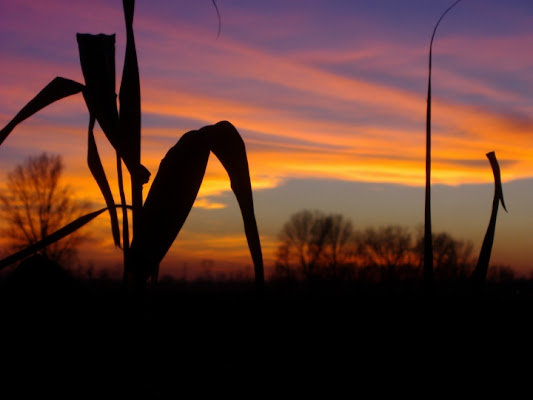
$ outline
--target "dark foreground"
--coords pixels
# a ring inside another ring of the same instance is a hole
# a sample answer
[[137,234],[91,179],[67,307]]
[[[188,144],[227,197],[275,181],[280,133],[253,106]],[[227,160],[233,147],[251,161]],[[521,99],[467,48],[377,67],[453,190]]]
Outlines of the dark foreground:
[[405,394],[432,398],[438,394],[450,394],[466,384],[472,392],[505,390],[506,395],[531,379],[533,284],[529,280],[487,285],[483,294],[473,296],[465,283],[438,284],[434,296],[426,295],[420,282],[401,282],[376,284],[319,282],[311,286],[269,282],[263,297],[259,299],[251,282],[164,282],[149,289],[141,303],[132,303],[122,296],[118,282],[99,280],[81,282],[59,274],[52,279],[42,276],[3,280],[1,288],[1,393],[15,390],[20,398],[32,395],[77,398],[139,397],[154,398],[200,397],[243,394],[250,398],[269,395],[302,397],[309,394],[330,398],[361,395],[369,391],[375,395]]

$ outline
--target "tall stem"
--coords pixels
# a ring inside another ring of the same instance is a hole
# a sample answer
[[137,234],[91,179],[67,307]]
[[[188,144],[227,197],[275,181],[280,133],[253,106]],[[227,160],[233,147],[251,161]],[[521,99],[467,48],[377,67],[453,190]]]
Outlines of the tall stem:
[[133,238],[140,233],[141,226],[140,222],[141,222],[140,214],[142,210],[143,200],[143,184],[138,181],[134,176],[131,176],[132,205],[132,224]]
[[433,42],[437,28],[444,17],[453,7],[462,0],[457,0],[442,14],[434,28],[430,42],[429,61],[428,93],[427,98],[426,127],[426,167],[425,171],[426,175],[425,188],[425,216],[424,239],[424,281],[429,289],[433,281],[433,256],[432,235],[431,212],[431,83],[432,61],[432,48]]
[[123,279],[123,283],[125,283],[127,278],[127,271],[129,266],[127,262],[130,242],[129,237],[129,223],[128,218],[126,198],[124,189],[124,185],[122,169],[122,162],[117,152],[116,158],[117,162],[117,173],[119,192],[122,206],[123,244],[123,256],[124,264]]
[[429,63],[428,96],[427,99],[426,126],[426,166],[425,172],[426,176],[425,185],[425,215],[424,238],[424,281],[429,287],[433,280],[433,258],[432,235],[431,212],[431,73],[432,57],[431,46],[430,44]]
[[475,285],[475,289],[479,290],[485,281],[488,270],[495,233],[496,221],[499,204],[501,202],[503,209],[507,211],[503,197],[503,192],[501,180],[501,175],[499,165],[494,151],[486,154],[490,162],[494,177],[494,192],[491,216],[481,249],[477,264],[472,277]]
[[[132,230],[133,238],[139,235],[140,227],[140,214],[142,210],[142,187],[145,182],[138,172],[145,168],[140,164],[141,154],[141,112],[140,81],[138,63],[133,27],[133,21],[135,0],[123,0],[127,39],[125,58],[121,87],[119,96],[121,105],[120,112],[122,131],[122,138],[126,151],[132,162],[133,170],[130,169],[132,198]],[[142,290],[143,282],[144,271],[140,271],[147,266],[138,265],[138,260],[127,258],[125,268],[132,275],[134,290]]]

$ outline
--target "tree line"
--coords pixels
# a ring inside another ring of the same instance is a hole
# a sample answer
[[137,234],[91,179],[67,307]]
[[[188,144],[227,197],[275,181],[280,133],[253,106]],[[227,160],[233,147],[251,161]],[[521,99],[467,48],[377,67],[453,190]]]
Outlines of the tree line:
[[[385,279],[421,279],[423,274],[422,268],[424,263],[424,233],[421,229],[413,234],[408,227],[393,225],[377,227],[370,227],[360,230],[355,229],[351,220],[340,214],[329,214],[316,210],[303,210],[292,215],[279,232],[279,244],[276,255],[274,277],[278,279],[303,279],[307,280],[330,279],[360,279],[377,281]],[[446,280],[466,278],[470,276],[474,268],[473,245],[471,241],[454,238],[450,233],[433,233],[433,246],[435,269],[435,278]]]
[[[311,281],[321,279],[353,279],[379,281],[386,279],[422,279],[422,269],[424,262],[424,233],[421,228],[413,234],[408,227],[392,225],[356,230],[351,220],[340,214],[326,213],[316,210],[303,210],[292,215],[280,231],[274,271],[274,279],[302,279]],[[1,231],[9,244],[9,250],[15,251],[36,243],[71,220],[83,214],[88,208],[87,203],[76,201],[70,188],[61,182],[63,164],[60,156],[43,153],[37,156],[30,157],[7,174],[7,185],[0,193],[0,215],[3,221]],[[443,280],[455,280],[471,276],[475,266],[472,242],[458,239],[445,232],[433,234],[433,253],[435,268],[435,278]],[[70,236],[43,249],[40,253],[51,260],[65,266],[71,264],[76,258],[78,245],[87,238],[83,233],[76,232]],[[502,280],[514,279],[513,271],[509,267],[501,266],[489,272],[493,279]]]

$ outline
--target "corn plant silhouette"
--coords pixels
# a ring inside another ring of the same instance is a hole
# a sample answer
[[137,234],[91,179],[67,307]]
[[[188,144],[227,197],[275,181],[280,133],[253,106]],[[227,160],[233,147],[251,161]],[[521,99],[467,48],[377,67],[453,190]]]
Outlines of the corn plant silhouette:
[[433,43],[438,26],[444,17],[454,6],[458,4],[461,0],[457,0],[441,15],[434,28],[431,38],[429,52],[429,65],[428,88],[427,100],[426,121],[426,166],[425,173],[426,177],[425,184],[425,212],[424,235],[424,281],[427,287],[430,288],[433,280],[433,259],[432,236],[431,211],[431,98],[432,58],[432,49]]
[[[115,245],[121,247],[121,232],[118,221],[117,208],[122,210],[122,247],[124,255],[124,286],[135,293],[141,292],[150,276],[156,279],[160,263],[178,234],[193,205],[202,181],[210,152],[215,154],[227,171],[243,217],[245,234],[254,265],[256,286],[260,293],[264,286],[262,251],[254,211],[250,178],[245,145],[239,133],[231,123],[224,121],[186,133],[167,154],[162,161],[143,206],[143,185],[149,181],[150,173],[141,163],[141,109],[139,72],[133,27],[135,0],[123,0],[126,31],[126,50],[121,84],[118,97],[121,108],[117,108],[117,96],[115,92],[115,35],[77,33],[80,61],[86,85],[57,76],[21,110],[0,132],[0,145],[18,124],[53,102],[81,92],[84,98],[89,114],[88,143],[88,166],[106,202],[106,207],[77,219],[34,245],[0,261],[0,268],[17,261],[75,231],[106,211],[110,215],[111,230]],[[98,151],[94,135],[94,126],[97,121],[116,153],[118,183],[121,202],[115,203]],[[126,165],[131,181],[131,205],[127,204],[124,190],[122,164]],[[133,239],[130,242],[128,213],[131,209]],[[220,15],[216,4],[213,0],[219,19],[219,35],[220,31]]]
[[485,237],[481,249],[477,264],[472,276],[473,283],[478,290],[486,279],[493,244],[495,231],[497,214],[500,202],[506,213],[507,211],[503,196],[503,192],[501,180],[501,175],[499,165],[494,151],[493,151],[486,154],[492,168],[495,186],[493,200],[491,215]]

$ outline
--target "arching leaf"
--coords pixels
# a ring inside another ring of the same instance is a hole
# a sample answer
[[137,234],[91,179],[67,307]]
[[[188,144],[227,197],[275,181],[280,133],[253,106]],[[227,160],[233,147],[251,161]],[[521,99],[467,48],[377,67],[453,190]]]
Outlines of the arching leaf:
[[210,149],[217,156],[228,173],[232,188],[237,198],[243,217],[245,232],[254,265],[257,284],[262,291],[264,283],[263,261],[260,241],[255,218],[249,171],[244,143],[238,131],[226,120],[213,125],[204,127],[199,130],[186,133],[168,153],[162,161],[143,208],[141,234],[133,238],[132,247],[133,254],[144,264],[143,269],[146,277],[157,272],[160,263],[166,254],[182,227],[193,205],[205,173]]
[[159,264],[166,254],[182,227],[192,207],[204,176],[210,151],[197,131],[190,131],[182,136],[175,146],[171,148],[161,162],[141,212],[141,229],[138,235],[134,235],[131,247],[131,253],[135,258],[146,278],[151,274],[157,274]]
[[60,77],[56,77],[29,102],[19,112],[0,132],[0,145],[4,141],[11,132],[18,124],[42,109],[58,100],[80,92],[84,89],[84,86],[78,82]]
[[120,248],[120,233],[117,213],[116,209],[113,205],[115,204],[111,190],[102,164],[100,159],[93,132],[95,121],[94,117],[91,113],[88,132],[88,151],[87,160],[88,166],[102,193],[109,211],[113,238],[116,246]]
[[222,121],[216,124],[200,129],[199,133],[203,135],[210,149],[218,158],[226,170],[229,176],[232,189],[237,199],[243,219],[245,232],[250,252],[253,260],[255,272],[256,281],[261,288],[264,282],[263,261],[260,240],[255,217],[251,184],[248,163],[244,141],[234,126],[230,123],[226,121]]

